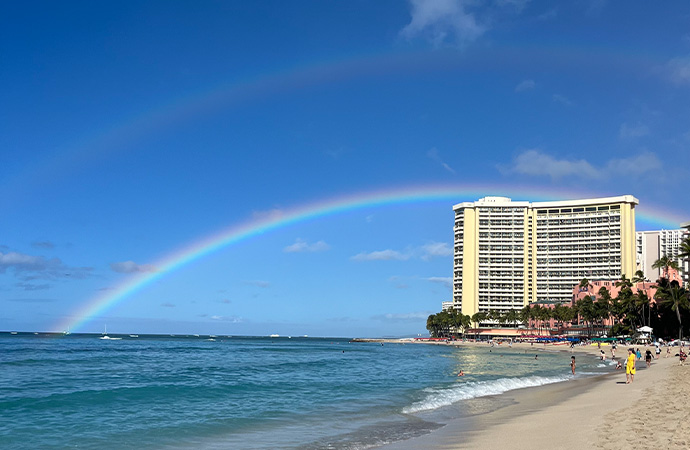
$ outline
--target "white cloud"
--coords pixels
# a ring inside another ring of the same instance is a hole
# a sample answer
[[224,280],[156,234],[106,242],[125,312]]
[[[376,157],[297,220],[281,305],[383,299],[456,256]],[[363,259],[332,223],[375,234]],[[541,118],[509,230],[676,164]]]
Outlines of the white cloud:
[[387,250],[368,252],[370,253],[363,252],[356,255],[351,258],[352,260],[359,261],[379,261],[396,260],[401,261],[408,260],[410,256],[391,249],[385,249]]
[[572,102],[566,97],[560,94],[553,94],[552,97],[552,101],[562,104],[566,106],[571,106]]
[[411,10],[411,22],[402,29],[401,34],[404,38],[411,39],[422,36],[437,46],[448,43],[460,45],[474,41],[488,30],[486,26],[479,24],[474,14],[467,11],[467,6],[473,2],[464,0],[410,0]]
[[649,128],[645,125],[639,123],[635,126],[631,126],[626,123],[623,123],[620,128],[619,133],[619,137],[623,139],[627,139],[640,137],[645,136],[649,134]]
[[448,288],[449,290],[452,289],[452,277],[429,277],[425,279],[430,282],[435,283],[441,284]]
[[456,172],[456,171],[440,158],[438,151],[436,148],[431,148],[431,149],[427,151],[427,157],[438,163],[447,171],[453,174],[457,173]]
[[682,58],[675,58],[666,63],[665,72],[671,82],[677,85],[690,85],[690,57],[684,57]]
[[422,254],[421,258],[424,260],[428,260],[434,257],[442,257],[449,256],[453,254],[453,249],[448,243],[442,242],[431,242],[420,247]]
[[534,89],[535,85],[536,85],[534,81],[535,80],[528,79],[521,81],[515,88],[515,92],[523,92],[525,91]]
[[115,262],[110,264],[110,268],[114,271],[120,273],[137,273],[154,272],[157,270],[155,266],[148,264],[138,264],[130,260],[131,261]]
[[559,179],[571,175],[575,175],[587,178],[598,178],[600,175],[599,171],[588,162],[584,160],[576,160],[572,161],[555,159],[555,158],[536,149],[531,149],[525,151],[516,157],[510,171],[520,174],[538,176],[548,176],[554,179]]
[[295,243],[285,247],[283,251],[288,253],[311,252],[318,252],[325,251],[330,249],[330,247],[325,241],[321,240],[311,244],[303,240],[298,238]]
[[523,152],[515,158],[511,167],[498,169],[504,172],[535,176],[547,176],[555,180],[570,176],[575,176],[582,179],[603,179],[611,172],[619,174],[638,176],[645,173],[657,171],[662,169],[662,162],[654,153],[646,152],[628,158],[614,159],[595,165],[583,159],[573,160],[557,159],[536,149],[531,149]]
[[240,317],[236,316],[229,316],[213,315],[209,317],[213,320],[234,323],[241,323],[245,321]]

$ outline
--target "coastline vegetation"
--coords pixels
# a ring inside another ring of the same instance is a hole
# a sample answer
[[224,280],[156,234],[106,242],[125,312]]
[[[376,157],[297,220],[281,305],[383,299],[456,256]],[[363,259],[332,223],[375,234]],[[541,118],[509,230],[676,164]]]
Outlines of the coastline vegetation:
[[[662,269],[662,277],[657,281],[655,297],[650,299],[645,289],[632,292],[637,283],[642,283],[646,289],[643,271],[637,271],[631,280],[624,276],[614,284],[620,290],[614,298],[604,286],[594,295],[587,295],[571,304],[531,304],[520,309],[494,310],[478,312],[471,316],[454,309],[442,311],[427,318],[426,327],[432,337],[441,338],[459,337],[468,330],[488,324],[493,328],[529,328],[542,336],[567,329],[580,331],[580,335],[590,337],[605,334],[609,336],[633,336],[638,328],[645,326],[653,328],[656,336],[670,337],[677,336],[679,340],[690,333],[690,291],[675,280],[670,280],[670,269],[679,270],[679,266],[675,258],[663,257],[654,263],[653,268]],[[685,236],[678,258],[690,258],[690,236]],[[589,289],[591,283],[584,278],[580,284],[580,289]]]

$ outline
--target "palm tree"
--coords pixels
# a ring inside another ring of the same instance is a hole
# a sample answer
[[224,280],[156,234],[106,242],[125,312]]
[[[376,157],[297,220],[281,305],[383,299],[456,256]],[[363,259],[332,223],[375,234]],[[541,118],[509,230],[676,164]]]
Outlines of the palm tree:
[[471,316],[471,321],[479,328],[479,324],[487,319],[487,313],[485,312],[477,312]]
[[667,256],[663,256],[652,264],[652,268],[657,269],[663,269],[663,278],[669,279],[669,269],[673,269],[677,271],[679,270],[679,266],[677,261],[671,257]]
[[512,324],[514,327],[519,318],[519,311],[514,309],[509,309],[505,314],[505,321]]
[[672,310],[676,313],[676,317],[678,321],[679,331],[679,339],[682,340],[682,328],[681,309],[686,309],[690,308],[689,292],[684,288],[679,286],[676,281],[670,282],[667,278],[662,278],[659,285],[656,296],[663,300],[665,304],[670,305]]
[[690,258],[690,233],[688,233],[684,238],[680,244],[678,257],[682,259],[686,259]]
[[635,284],[641,282],[643,283],[643,288],[645,288],[644,281],[645,283],[645,278],[644,274],[642,270],[638,270],[632,278],[632,283]]

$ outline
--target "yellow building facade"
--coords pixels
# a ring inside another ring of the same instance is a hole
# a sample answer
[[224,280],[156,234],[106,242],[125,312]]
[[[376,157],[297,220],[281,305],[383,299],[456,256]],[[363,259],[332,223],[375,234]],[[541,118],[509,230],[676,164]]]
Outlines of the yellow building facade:
[[640,203],[634,196],[627,195],[615,197],[547,202],[514,201],[506,197],[486,197],[474,202],[466,202],[455,205],[453,296],[453,306],[469,316],[481,311],[519,309],[534,301],[569,301],[572,297],[572,288],[584,278],[592,280],[617,280],[623,275],[632,277],[636,269],[635,206]]

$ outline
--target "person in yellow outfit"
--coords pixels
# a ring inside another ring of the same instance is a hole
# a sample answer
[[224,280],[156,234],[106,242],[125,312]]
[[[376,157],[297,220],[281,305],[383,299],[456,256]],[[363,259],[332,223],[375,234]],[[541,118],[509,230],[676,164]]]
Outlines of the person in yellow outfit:
[[629,384],[633,382],[636,370],[635,366],[636,360],[636,356],[632,348],[628,348],[628,355],[626,365],[626,384]]

